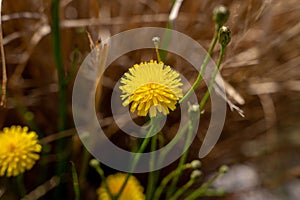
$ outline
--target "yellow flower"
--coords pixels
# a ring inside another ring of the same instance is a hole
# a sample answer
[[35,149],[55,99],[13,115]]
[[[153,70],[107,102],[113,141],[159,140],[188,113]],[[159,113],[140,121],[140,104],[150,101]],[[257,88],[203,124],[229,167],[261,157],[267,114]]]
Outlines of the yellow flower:
[[5,176],[9,177],[12,176],[16,176],[22,173],[26,170],[30,170],[39,158],[38,154],[41,150],[41,146],[38,142],[38,137],[36,133],[32,131],[28,132],[28,128],[19,126],[12,126],[9,128],[4,128],[2,133],[0,131],[0,176]]
[[177,101],[183,96],[181,87],[182,85],[181,80],[178,73],[170,68],[170,66],[163,65],[164,63],[151,60],[150,62],[143,62],[139,64],[135,64],[133,67],[129,68],[129,72],[125,73],[121,80],[122,86],[120,86],[122,93],[121,97],[123,101],[123,106],[127,106],[131,103],[130,111],[133,112],[137,109],[139,116],[145,116],[149,113],[150,117],[153,117],[157,115],[157,111],[165,115],[169,114],[169,110],[175,110]]
[[[138,181],[134,176],[131,176],[128,181],[121,195],[118,200],[144,200],[145,198],[144,194],[143,193],[143,188]],[[123,173],[116,173],[118,174],[111,175],[107,177],[106,182],[109,189],[112,195],[117,195],[121,188],[127,176],[127,174]],[[104,184],[102,184],[97,191],[97,192],[99,196],[98,200],[111,200],[108,192]]]

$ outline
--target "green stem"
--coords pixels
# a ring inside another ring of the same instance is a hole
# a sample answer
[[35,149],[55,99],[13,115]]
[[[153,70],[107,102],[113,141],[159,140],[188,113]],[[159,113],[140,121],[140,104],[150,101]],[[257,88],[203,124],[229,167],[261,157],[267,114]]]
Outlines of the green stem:
[[[54,57],[56,65],[58,77],[59,91],[58,90],[59,105],[58,110],[59,108],[58,125],[58,130],[61,131],[65,130],[66,125],[67,107],[66,91],[67,87],[65,80],[65,76],[63,66],[62,56],[61,49],[60,23],[59,12],[60,11],[59,7],[60,1],[58,0],[52,0],[53,9],[52,10],[52,18],[53,22],[52,27],[52,33]],[[57,174],[61,175],[65,169],[67,165],[67,162],[62,159],[64,158],[59,158],[57,162],[57,169],[56,167]],[[65,142],[62,140],[60,140],[57,145],[56,150],[56,154],[59,155],[62,151],[63,147],[65,146]],[[63,190],[60,186],[56,191],[55,193],[56,197],[57,198],[61,197]]]
[[176,200],[186,191],[193,185],[195,181],[193,180],[195,179],[190,179],[187,183],[180,188],[169,200]]
[[207,101],[214,84],[216,76],[219,71],[220,66],[223,60],[225,53],[226,46],[224,45],[222,45],[220,50],[220,54],[218,60],[217,65],[215,69],[211,80],[210,79],[210,83],[207,91],[201,101],[199,105],[200,109],[201,110],[202,110],[204,106]]
[[159,62],[163,61],[161,60],[159,52],[157,48],[156,49],[156,53],[158,61]]
[[93,166],[96,170],[100,176],[105,188],[108,193],[109,196],[111,200],[116,200],[116,199],[110,190],[110,188],[109,188],[107,183],[106,178],[103,171],[100,166],[101,165],[93,165]]
[[161,62],[162,61],[160,56],[159,49],[158,50],[159,46],[159,40],[156,40],[155,38],[154,44],[157,58],[158,62]]
[[79,179],[81,184],[84,185],[85,183],[86,172],[87,172],[89,160],[90,159],[90,155],[88,151],[84,148],[83,153],[83,159],[80,172]]
[[186,123],[177,135],[175,139],[173,140],[167,145],[162,153],[162,156],[159,157],[159,163],[158,161],[159,165],[160,165],[165,158],[166,156],[172,148],[176,145],[179,140],[181,140],[184,135],[184,134],[188,129],[188,123]]
[[[175,170],[171,172],[161,181],[161,183],[155,192],[154,197],[153,199],[155,200],[159,200],[162,193],[166,187],[167,185],[172,179],[177,174]],[[192,168],[190,164],[186,164],[184,165],[182,170],[184,171],[184,170]]]
[[[155,122],[152,122],[156,119],[151,119],[151,126],[146,135],[146,136],[137,152],[133,160],[132,169],[133,171],[141,155],[140,154],[144,151],[148,144],[151,138],[150,139],[150,134],[151,136],[153,132],[155,127]],[[125,188],[126,185],[129,180],[129,179],[132,175],[132,173],[128,173],[126,178],[120,190],[116,196],[115,197],[116,200],[118,200],[122,193]]]
[[[150,170],[151,170],[148,177],[148,181],[146,193],[146,200],[151,200],[152,198],[153,193],[154,189],[154,186],[158,179],[159,171],[154,172],[153,170],[154,166],[154,161],[155,163],[156,158],[154,154],[152,154],[150,164]],[[152,138],[151,143],[151,152],[154,152],[156,150],[157,142],[157,135],[156,135]]]
[[199,189],[196,190],[186,197],[185,200],[193,200],[206,195],[206,192],[216,180],[217,179],[225,173],[225,171],[221,169],[223,168],[221,167],[217,174],[214,176],[208,181],[202,184]]
[[71,168],[72,172],[73,184],[75,195],[75,200],[80,200],[80,190],[79,186],[78,177],[75,167],[74,163],[72,161],[71,164]]
[[26,191],[24,183],[24,176],[23,174],[19,174],[16,178],[18,189],[21,196],[22,197],[24,197],[26,195]]
[[189,107],[188,118],[189,116],[188,127],[188,133],[184,148],[185,150],[185,151],[181,157],[178,165],[176,171],[176,175],[172,181],[171,185],[168,190],[167,192],[166,199],[169,199],[174,191],[175,191],[175,188],[182,173],[183,167],[187,158],[188,152],[188,150],[187,150],[193,135],[193,130],[195,123],[195,118],[193,117],[198,117],[199,115],[199,109],[198,112],[193,113],[193,116],[191,113],[195,111],[191,111]]
[[171,38],[171,32],[172,26],[170,22],[168,22],[167,25],[166,29],[168,29],[165,32],[162,43],[162,50],[160,52],[160,58],[162,62],[166,62],[165,61],[168,51],[163,49],[166,49],[170,42]]
[[201,67],[201,69],[196,80],[193,85],[184,96],[181,100],[180,98],[179,104],[182,104],[183,102],[187,100],[187,99],[197,87],[200,83],[202,80],[203,75],[207,66],[209,59],[211,56],[214,48],[218,39],[218,35],[220,27],[221,26],[217,24],[215,30],[215,31],[212,42],[211,41],[210,47],[207,54],[206,55],[204,59],[203,63]]
[[62,56],[61,49],[61,43],[60,28],[59,7],[59,0],[54,0],[52,1],[53,5],[53,25],[52,30],[53,40],[53,44],[54,56],[57,69],[58,76],[59,92],[59,120],[58,125],[59,131],[61,131],[65,129],[66,121],[67,106],[65,105],[67,104],[66,99],[66,87],[65,76],[63,66]]

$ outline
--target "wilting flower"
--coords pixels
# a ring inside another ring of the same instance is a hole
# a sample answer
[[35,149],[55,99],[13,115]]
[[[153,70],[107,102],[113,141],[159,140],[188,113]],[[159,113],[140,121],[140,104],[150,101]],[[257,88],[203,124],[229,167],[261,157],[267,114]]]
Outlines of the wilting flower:
[[181,97],[182,99],[182,91],[181,87],[182,85],[181,80],[178,73],[170,68],[170,66],[163,65],[165,63],[150,60],[150,62],[143,62],[139,64],[135,64],[133,67],[129,68],[129,72],[125,73],[121,80],[122,86],[120,86],[122,93],[121,97],[123,101],[123,105],[126,106],[131,103],[130,111],[133,112],[137,110],[139,116],[145,116],[149,113],[150,117],[154,117],[159,112],[165,115],[169,114],[169,109],[173,111],[176,107],[176,104]]
[[[130,177],[120,197],[119,196],[119,200],[143,200],[145,199],[145,195],[143,193],[143,188],[138,181],[134,176],[130,176]],[[109,189],[112,195],[116,196],[119,192],[127,176],[127,174],[123,173],[116,173],[118,174],[111,175],[107,177],[106,182]],[[107,190],[104,184],[102,184],[97,191],[97,192],[99,196],[98,200],[111,200],[111,199]]]
[[28,132],[28,128],[19,126],[11,126],[10,128],[6,127],[0,134],[0,176],[5,176],[9,177],[12,176],[16,176],[22,173],[26,170],[30,170],[39,158],[38,154],[41,150],[41,146],[38,142],[38,137],[36,133],[32,131]]

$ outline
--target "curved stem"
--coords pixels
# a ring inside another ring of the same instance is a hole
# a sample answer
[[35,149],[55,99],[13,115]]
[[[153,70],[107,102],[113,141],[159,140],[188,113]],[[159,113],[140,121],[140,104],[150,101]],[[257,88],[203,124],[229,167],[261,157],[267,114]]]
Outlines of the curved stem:
[[[154,132],[155,125],[156,123],[151,120],[151,126],[148,132],[139,149],[135,157],[134,158],[132,166],[132,169],[133,171],[141,155],[139,154],[142,153],[144,151],[148,144],[151,138],[148,136],[152,135],[153,130]],[[129,180],[129,179],[132,175],[132,173],[128,173],[128,174],[120,190],[116,196],[115,197],[116,200],[120,197],[122,193],[125,188],[126,185]],[[154,118],[153,120],[155,120]]]
[[71,160],[71,168],[73,181],[73,185],[75,196],[75,200],[80,200],[80,189],[79,185],[78,176],[76,170],[75,165]]
[[202,110],[204,106],[207,101],[214,84],[216,76],[219,71],[220,66],[223,60],[225,53],[226,46],[224,45],[223,44],[220,50],[220,54],[218,60],[217,65],[215,69],[211,80],[207,91],[201,101],[199,105],[200,109],[201,110]]
[[[151,157],[150,164],[150,168],[151,172],[149,172],[147,188],[146,193],[146,200],[151,200],[152,198],[153,193],[154,189],[154,185],[156,184],[158,178],[159,172],[159,171],[154,172],[153,170],[152,172],[156,158],[154,154]],[[153,137],[151,141],[151,152],[152,152],[156,150],[157,142],[157,135],[153,136]]]
[[166,156],[173,147],[177,144],[179,140],[181,140],[185,133],[188,129],[188,123],[186,123],[182,128],[177,135],[170,143],[170,144],[167,145],[162,153],[162,156],[159,157],[159,163],[158,161],[159,165],[160,165],[165,158]]
[[169,200],[177,200],[186,190],[187,192],[187,188],[188,190],[193,184],[195,182],[194,179],[190,179],[187,183],[180,188]]
[[94,167],[100,176],[106,190],[108,194],[111,199],[111,200],[115,200],[115,198],[110,189],[107,183],[106,178],[103,171],[100,166],[101,165],[98,165],[94,166]]
[[[177,175],[176,170],[175,170],[171,172],[161,181],[161,183],[155,192],[154,197],[153,199],[155,200],[159,200],[161,195],[165,188],[172,178],[175,178],[173,177]],[[187,170],[185,169],[190,169],[191,167],[191,165],[189,164],[185,164],[183,167],[182,171]]]
[[211,186],[216,180],[217,179],[225,173],[221,170],[219,170],[219,172],[208,181],[202,184],[200,188],[196,190],[195,190],[189,195],[184,199],[187,200],[194,200],[202,196],[205,196],[207,191],[208,191],[209,187],[211,187]]
[[182,173],[184,164],[187,158],[188,152],[188,148],[192,139],[193,135],[193,132],[196,119],[200,116],[199,113],[199,109],[195,110],[192,110],[191,107],[189,107],[188,114],[189,119],[187,124],[188,128],[188,133],[184,147],[185,151],[181,157],[178,165],[175,171],[176,171],[176,175],[172,181],[171,186],[170,186],[168,191],[167,192],[166,199],[170,199],[169,198],[175,190],[175,188]]
[[196,80],[193,85],[184,96],[183,98],[179,100],[179,104],[181,104],[185,101],[187,100],[187,99],[197,87],[200,83],[202,80],[202,78],[209,60],[209,59],[211,56],[214,48],[218,39],[218,35],[220,27],[221,26],[217,24],[215,30],[214,36],[213,38],[209,49],[208,52],[205,57],[203,63],[201,67],[201,69]]

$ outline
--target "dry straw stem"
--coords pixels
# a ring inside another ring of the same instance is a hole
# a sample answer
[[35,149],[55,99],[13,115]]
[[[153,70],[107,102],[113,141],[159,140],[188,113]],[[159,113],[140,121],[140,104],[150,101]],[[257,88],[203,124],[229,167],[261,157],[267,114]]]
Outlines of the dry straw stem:
[[53,177],[29,193],[23,198],[20,200],[35,200],[40,198],[46,194],[46,193],[54,188],[60,184],[60,178],[57,176],[53,176]]
[[42,144],[46,144],[57,141],[58,140],[69,137],[74,137],[72,136],[76,135],[76,130],[74,129],[68,129],[70,130],[61,131],[57,133],[54,133],[48,136],[41,139],[40,138],[40,143]]
[[3,40],[2,25],[2,7],[2,0],[0,0],[0,48],[1,52],[2,70],[2,83],[1,100],[0,105],[3,106],[5,106],[6,96],[6,92],[7,78],[6,69],[5,56],[3,44]]
[[29,42],[29,44],[26,50],[20,57],[21,57],[19,65],[16,68],[12,76],[11,75],[12,82],[16,81],[21,75],[24,72],[26,65],[28,62],[34,50],[34,49],[42,39],[44,36],[48,35],[51,31],[51,29],[49,25],[45,22],[41,22],[41,24],[39,23],[36,25],[37,29],[32,36]]
[[[46,15],[37,13],[24,12],[22,13],[17,13],[6,15],[3,16],[3,21],[8,21],[10,20],[23,18],[26,19],[39,19],[39,21],[33,26],[35,30],[35,31],[29,41],[25,51],[19,56],[18,55],[17,64],[18,64],[15,69],[13,73],[10,77],[10,87],[15,88],[20,87],[12,84],[14,84],[18,83],[22,73],[23,73],[30,58],[33,53],[35,48],[43,38],[51,32],[51,29],[48,23],[48,21]],[[15,40],[20,38],[27,34],[24,32],[15,32],[3,38],[3,44],[7,45],[9,43]]]
[[169,16],[169,20],[170,22],[174,21],[177,17],[182,3],[184,1],[182,0],[177,0],[175,1]]
[[[64,28],[85,27],[89,26],[110,25],[110,26],[117,25],[123,25],[127,23],[128,23],[128,18],[120,17],[113,17],[109,18],[104,18],[100,20],[96,18],[82,19],[74,19],[62,20],[61,23],[61,27]],[[169,20],[170,15],[168,14],[142,14],[144,15],[139,15],[131,16],[130,18],[130,22],[134,24],[135,23],[143,23],[164,22],[168,22]],[[185,13],[181,13],[183,14],[180,14],[180,18],[176,18],[178,22],[185,22],[189,21],[190,17],[190,15]],[[204,16],[200,14],[194,17],[197,22],[204,22],[203,18],[200,17]]]
[[[270,171],[270,153],[255,154],[256,148],[250,148],[250,153],[238,151],[250,143],[261,144],[264,149],[266,145],[267,130],[266,118],[260,96],[267,94],[272,98],[276,114],[276,124],[279,143],[284,142],[284,146],[274,148],[280,150],[280,159],[276,162],[283,161],[280,169],[289,168],[287,172],[290,179],[299,176],[300,170],[298,166],[287,166],[289,161],[294,162],[299,148],[298,124],[300,91],[299,49],[300,29],[298,0],[275,1],[246,0],[248,1],[223,1],[232,13],[227,25],[232,28],[233,40],[229,47],[222,70],[222,76],[244,98],[245,103],[242,107],[246,114],[246,118],[242,118],[234,112],[227,112],[226,123],[223,136],[209,156],[205,158],[204,171],[210,171],[225,160],[235,163],[243,161],[251,163],[261,171]],[[20,98],[14,100],[25,106],[35,114],[35,120],[45,133],[47,145],[54,145],[54,141],[61,138],[56,133],[54,137],[46,137],[56,132],[53,127],[54,108],[58,106],[53,94],[57,89],[52,61],[52,54],[46,55],[47,49],[50,45],[49,34],[44,35],[34,48],[29,60],[25,65],[24,79],[17,79],[25,82],[16,82],[12,81],[12,75],[14,71],[24,60],[22,59],[31,44],[31,39],[41,25],[49,27],[48,23],[43,24],[37,19],[36,12],[49,17],[50,4],[43,2],[44,9],[40,10],[39,1],[27,1],[16,5],[13,1],[4,1],[2,7],[7,15],[2,15],[3,27],[3,44],[5,48],[5,57],[7,68],[7,75],[9,79],[7,89],[12,95],[7,96],[7,109],[0,114],[0,121],[10,123],[14,120],[19,120],[19,116],[13,114],[13,106],[10,96],[16,97],[17,92]],[[75,45],[83,55],[89,50],[87,40],[80,30],[84,27],[88,27],[90,31],[108,29],[113,34],[132,28],[143,26],[150,26],[164,27],[169,20],[170,1],[157,0],[149,5],[149,1],[139,1],[135,2],[127,0],[117,1],[102,1],[99,12],[101,19],[90,14],[95,8],[86,3],[69,1],[61,1],[61,8],[66,11],[68,7],[73,7],[79,12],[77,18],[65,18],[62,11],[61,27],[64,34],[64,41],[65,64],[70,63],[68,55]],[[207,49],[213,29],[210,23],[210,16],[209,11],[219,2],[207,1],[183,1],[176,23],[176,29],[192,37]],[[106,108],[107,104],[102,99],[100,109],[98,114],[101,125],[108,133],[109,137],[114,133],[120,132]],[[112,72],[120,72],[120,66],[124,69],[132,64],[134,58],[140,58],[138,54],[131,53],[112,64]],[[177,67],[188,80],[192,80],[196,76],[184,66],[184,62],[169,60],[173,67]],[[107,74],[103,78],[103,96],[106,90],[111,90],[116,73]],[[201,131],[192,147],[190,158],[197,155],[197,146],[202,140]],[[93,188],[86,188],[82,194],[85,200],[89,194],[95,194]],[[201,123],[205,125],[208,121],[209,110],[207,109]],[[34,188],[36,184],[33,177],[28,183],[27,188]],[[70,140],[75,131],[61,134]],[[47,77],[41,78],[37,73],[47,72]],[[0,193],[5,190],[4,198],[9,191],[5,187]],[[177,125],[174,119],[170,129]],[[205,92],[204,85],[198,92]],[[297,150],[293,157],[289,152]],[[46,160],[53,160],[51,154]],[[28,15],[22,11],[33,12]],[[136,6],[119,6],[129,4]],[[261,181],[264,187],[264,176]],[[264,104],[270,104],[264,99]],[[263,166],[268,161],[268,167]],[[28,173],[29,177],[35,173]],[[276,173],[275,176],[285,174]],[[128,119],[123,119],[125,124]],[[19,84],[14,87],[13,83]],[[46,51],[40,53],[41,49]],[[272,180],[271,175],[268,180]],[[50,174],[46,175],[51,178]]]
[[[102,44],[101,39],[100,39],[96,42],[95,47],[97,51],[97,56],[99,57],[95,59],[97,59],[98,69],[99,73],[101,70],[102,72],[104,71],[107,58],[108,52],[108,44]],[[99,109],[100,102],[100,98],[102,93],[102,91],[101,87],[97,87],[96,92],[96,97],[95,101],[96,103],[96,109]],[[98,81],[101,82],[102,82],[102,80]]]

